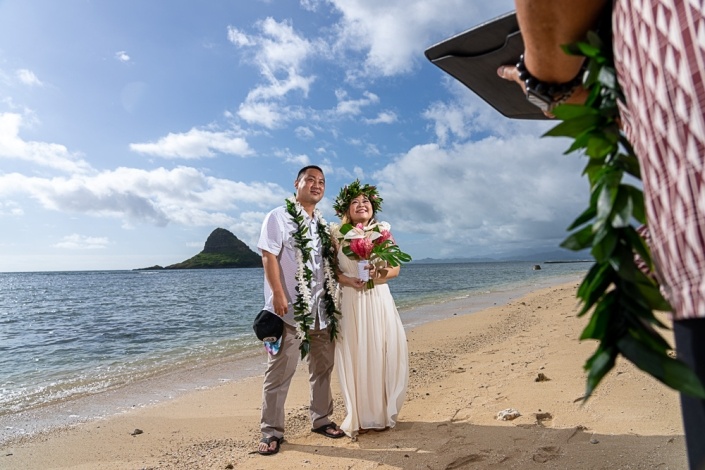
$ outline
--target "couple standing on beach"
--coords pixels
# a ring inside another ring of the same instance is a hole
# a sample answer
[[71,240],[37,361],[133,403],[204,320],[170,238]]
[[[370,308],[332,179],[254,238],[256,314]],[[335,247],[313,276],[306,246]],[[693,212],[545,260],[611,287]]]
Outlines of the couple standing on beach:
[[[267,370],[264,377],[261,422],[262,438],[257,450],[262,456],[278,453],[283,440],[285,419],[284,403],[300,357],[307,356],[311,399],[309,411],[313,431],[329,438],[353,437],[371,430],[382,431],[394,426],[405,397],[408,379],[408,357],[405,333],[386,281],[398,275],[400,269],[383,263],[369,263],[365,267],[376,287],[367,288],[358,271],[358,263],[343,252],[343,235],[337,225],[328,226],[315,205],[324,197],[325,179],[322,168],[308,165],[300,170],[294,183],[296,193],[285,204],[271,211],[264,219],[258,246],[262,256],[265,278],[264,288],[265,310],[275,313],[284,320],[284,331],[276,346],[269,349]],[[355,182],[342,189],[333,206],[342,223],[369,229],[376,225],[389,237],[389,225],[374,219],[382,203],[375,187]],[[333,409],[331,376],[335,360],[338,364],[339,379],[347,414],[340,427],[330,419]]]

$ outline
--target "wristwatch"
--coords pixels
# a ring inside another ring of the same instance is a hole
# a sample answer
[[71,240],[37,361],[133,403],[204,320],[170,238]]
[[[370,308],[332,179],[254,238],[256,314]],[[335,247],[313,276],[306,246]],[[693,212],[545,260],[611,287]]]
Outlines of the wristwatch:
[[557,106],[565,102],[582,83],[582,69],[571,81],[564,83],[549,83],[541,81],[532,75],[527,69],[524,60],[524,55],[522,54],[516,66],[519,74],[519,78],[525,83],[526,97],[528,101],[540,109],[545,112],[550,112]]

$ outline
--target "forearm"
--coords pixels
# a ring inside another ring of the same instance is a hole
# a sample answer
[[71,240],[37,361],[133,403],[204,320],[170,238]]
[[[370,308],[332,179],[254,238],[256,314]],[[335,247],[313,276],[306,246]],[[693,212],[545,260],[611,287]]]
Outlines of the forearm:
[[376,273],[375,281],[379,281],[383,282],[394,278],[398,276],[400,271],[400,266],[392,267],[387,266],[383,268],[378,269]]
[[273,307],[278,315],[284,315],[288,309],[288,303],[284,289],[281,280],[281,271],[277,257],[273,254],[263,250],[262,253],[262,259],[265,276],[273,294]]
[[573,79],[581,68],[583,57],[567,55],[560,46],[574,43],[585,38],[588,31],[594,28],[607,0],[515,0],[516,12],[525,47],[525,64],[528,71],[539,80],[551,83],[564,83]]

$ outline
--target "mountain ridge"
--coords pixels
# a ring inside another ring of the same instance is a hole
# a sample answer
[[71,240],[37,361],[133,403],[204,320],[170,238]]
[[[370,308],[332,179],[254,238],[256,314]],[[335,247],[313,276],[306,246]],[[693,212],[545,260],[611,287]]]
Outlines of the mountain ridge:
[[184,261],[164,267],[157,265],[145,268],[138,268],[142,270],[183,269],[214,269],[237,268],[249,268],[262,267],[262,261],[260,256],[249,248],[245,243],[240,240],[231,232],[222,228],[216,228],[209,236],[204,245],[204,249],[199,253],[192,257]]

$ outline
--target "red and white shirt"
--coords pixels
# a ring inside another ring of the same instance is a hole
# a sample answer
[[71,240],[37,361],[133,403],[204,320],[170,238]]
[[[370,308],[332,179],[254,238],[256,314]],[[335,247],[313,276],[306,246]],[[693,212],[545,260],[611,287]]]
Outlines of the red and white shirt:
[[703,170],[705,159],[705,9],[702,0],[616,0],[613,12],[613,34],[615,61],[619,81],[625,94],[626,102],[620,109],[625,131],[640,161],[648,224],[652,241],[652,252],[664,294],[674,309],[674,319],[705,318],[705,178]]

